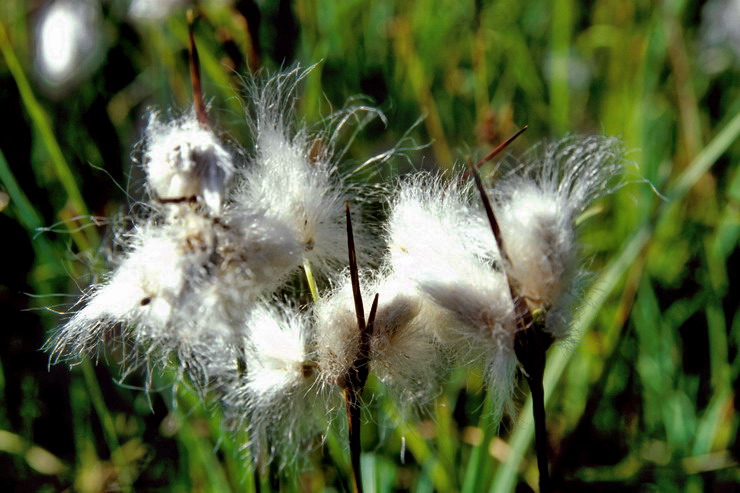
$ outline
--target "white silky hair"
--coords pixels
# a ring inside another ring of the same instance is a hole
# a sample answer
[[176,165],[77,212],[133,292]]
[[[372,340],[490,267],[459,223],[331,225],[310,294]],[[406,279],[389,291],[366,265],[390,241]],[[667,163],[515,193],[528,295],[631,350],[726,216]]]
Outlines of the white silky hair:
[[486,367],[488,386],[498,404],[496,411],[510,408],[516,362],[513,348],[516,325],[513,315],[513,305],[504,273],[500,270],[500,257],[492,232],[471,188],[457,177],[447,182],[439,176],[424,173],[402,183],[391,208],[386,228],[390,263],[395,275],[414,282],[418,290],[432,302],[445,311],[446,315],[434,323],[438,339],[456,355],[457,361],[464,363],[476,362]]
[[231,379],[225,389],[222,401],[227,419],[238,429],[247,429],[250,451],[257,459],[270,461],[277,456],[280,460],[280,466],[288,465],[298,458],[297,448],[304,449],[316,444],[329,425],[328,404],[338,400],[338,388],[324,389],[317,382],[318,375],[311,350],[311,314],[297,311],[297,307],[276,301],[270,303],[262,302],[254,307],[244,325],[243,358],[246,366],[242,375]]
[[[371,370],[386,387],[389,395],[405,412],[423,409],[439,391],[445,368],[445,356],[430,328],[437,319],[438,312],[417,290],[413,283],[406,279],[395,278],[382,269],[373,275],[366,273],[362,278],[361,287],[365,317],[369,315],[374,296],[378,293],[378,303],[370,343],[369,365]],[[336,287],[318,300],[315,306],[316,348],[317,361],[324,386],[328,387],[335,386],[339,380],[345,377],[358,358],[360,336],[349,273],[345,271],[336,281]]]
[[[327,274],[346,264],[348,254],[344,217],[344,201],[362,202],[365,189],[349,182],[339,166],[342,154],[335,149],[340,132],[357,114],[370,110],[363,106],[351,106],[330,116],[323,124],[323,128],[315,132],[294,124],[294,105],[296,86],[314,68],[302,69],[298,67],[260,83],[253,80],[248,88],[252,104],[247,113],[255,141],[249,164],[243,171],[240,185],[234,197],[235,207],[260,210],[292,230],[303,251],[296,264],[300,265],[306,259],[317,272]],[[356,215],[353,220],[357,244],[363,252],[378,245],[363,223],[360,216]]]
[[[360,348],[360,334],[357,319],[352,289],[349,279],[349,272],[345,271],[340,276],[334,287],[321,295],[314,305],[314,318],[316,345],[316,359],[319,366],[322,386],[329,388],[338,385],[341,379],[345,378],[357,359]],[[366,293],[362,295],[365,309],[365,316],[368,316],[372,297]],[[366,283],[361,280],[361,285]]]
[[506,269],[519,295],[525,298],[532,309],[544,309],[548,316],[547,327],[557,339],[567,337],[570,324],[569,306],[576,296],[584,273],[581,268],[581,254],[576,232],[576,218],[596,199],[615,190],[624,167],[623,152],[619,139],[598,136],[571,136],[547,145],[535,148],[526,155],[520,164],[502,179],[497,181],[491,191],[494,201],[494,206],[508,260]]
[[440,391],[443,379],[448,374],[449,364],[447,356],[431,329],[440,319],[441,312],[420,293],[414,284],[407,279],[398,278],[391,273],[384,273],[366,289],[368,294],[378,293],[379,299],[370,345],[370,368],[385,386],[387,395],[395,402],[404,415],[424,411]]
[[[143,157],[150,202],[142,204],[148,215],[132,219],[133,230],[117,232],[114,241],[123,251],[113,258],[114,270],[82,295],[68,320],[47,345],[53,360],[75,361],[87,355],[99,355],[111,338],[126,348],[123,374],[145,367],[147,381],[152,381],[151,370],[175,364],[176,375],[187,376],[200,390],[223,387],[233,369],[233,354],[242,353],[249,338],[241,328],[258,319],[251,311],[285,285],[306,259],[323,273],[345,262],[347,254],[344,226],[344,201],[359,189],[344,182],[338,167],[338,158],[333,151],[335,135],[327,130],[311,136],[305,128],[290,126],[295,85],[306,73],[298,69],[254,85],[255,111],[250,121],[256,146],[247,164],[235,161],[242,154],[225,145],[210,127],[202,125],[193,111],[168,121],[156,112],[151,114],[143,141]],[[317,151],[311,146],[323,137],[330,143]],[[336,127],[345,125],[353,110],[349,109],[341,122],[331,121]],[[265,377],[250,384],[253,389],[271,379]],[[250,392],[249,403],[258,403],[257,392]],[[251,353],[265,345],[248,343]],[[358,236],[362,237],[361,221],[357,221]],[[256,366],[265,360],[251,358]]]
[[[293,125],[295,87],[308,72],[297,68],[251,86],[250,124],[255,147],[242,164],[212,130],[201,125],[193,113],[165,122],[154,113],[146,130],[144,160],[150,194],[149,216],[136,220],[133,229],[115,239],[125,247],[114,269],[81,297],[76,310],[47,345],[53,359],[76,359],[87,354],[99,354],[110,338],[133,345],[123,370],[173,364],[201,390],[213,390],[219,397],[228,421],[237,429],[247,429],[255,458],[292,457],[295,448],[313,445],[327,427],[334,410],[341,409],[340,386],[358,360],[360,338],[350,277],[345,267],[348,257],[344,201],[357,198],[360,190],[340,168],[340,154],[335,152],[336,128],[315,132]],[[451,366],[474,364],[483,369],[497,417],[512,410],[517,361],[513,346],[518,329],[511,293],[524,298],[531,309],[545,310],[548,329],[557,340],[568,337],[570,309],[582,275],[575,220],[593,200],[613,190],[623,166],[617,139],[573,136],[534,151],[489,188],[505,254],[500,252],[476,190],[461,176],[420,172],[403,178],[389,201],[383,235],[374,240],[358,214],[352,216],[357,243],[384,260],[380,267],[361,271],[360,282],[366,317],[376,293],[379,297],[369,353],[370,368],[402,410],[417,411],[433,400]],[[274,299],[301,266],[309,263],[334,286],[321,294],[311,310]],[[351,108],[333,120],[341,128],[355,109]],[[361,199],[353,201],[354,209],[364,206]]]
[[198,120],[193,110],[189,114],[165,123],[161,121],[160,116],[154,112],[150,117],[145,140],[146,147],[144,162],[149,187],[154,198],[164,200],[181,200],[193,197],[201,200],[213,215],[219,215],[225,198],[226,189],[235,171],[232,155],[224,146],[210,129],[204,127]]

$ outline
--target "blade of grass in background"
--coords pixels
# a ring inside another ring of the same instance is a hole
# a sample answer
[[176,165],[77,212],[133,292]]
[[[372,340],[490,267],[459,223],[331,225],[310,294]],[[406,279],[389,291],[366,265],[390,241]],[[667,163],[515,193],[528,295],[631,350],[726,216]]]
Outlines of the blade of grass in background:
[[[25,74],[14,52],[4,24],[0,21],[0,47],[8,67],[17,85],[26,109],[47,151],[55,172],[66,193],[72,210],[67,215],[74,220],[86,219],[89,214],[87,207],[71,170],[58,143],[48,117],[45,111],[36,98]],[[81,251],[87,251],[99,243],[99,237],[94,227],[88,227],[83,230],[77,230],[75,225],[66,220],[65,215],[61,215],[70,233]]]

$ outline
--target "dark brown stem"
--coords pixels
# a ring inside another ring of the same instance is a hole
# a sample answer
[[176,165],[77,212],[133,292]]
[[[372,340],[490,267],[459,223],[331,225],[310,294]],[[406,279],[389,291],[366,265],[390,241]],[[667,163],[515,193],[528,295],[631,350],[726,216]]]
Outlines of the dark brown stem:
[[[524,132],[528,129],[528,125],[526,125],[510,137],[507,140],[500,144],[490,152],[483,158],[478,161],[474,166],[476,170],[486,162],[492,159],[502,151]],[[464,173],[463,178],[468,178],[472,172],[469,170]]]
[[538,464],[540,493],[548,493],[551,489],[548,462],[548,450],[545,405],[543,382],[546,359],[546,352],[552,343],[552,336],[544,330],[540,322],[535,322],[527,329],[518,331],[515,340],[515,352],[526,374],[526,379],[532,394],[533,412],[535,431],[535,445]]
[[501,237],[500,228],[487,193],[480,177],[474,165],[468,163],[468,174],[473,177],[474,181],[482,202],[498,249],[504,259],[507,260],[507,256],[504,247],[503,240]]
[[361,398],[369,373],[370,349],[371,340],[378,303],[378,294],[375,295],[367,321],[364,316],[364,308],[359,277],[349,204],[346,202],[346,213],[350,275],[359,333],[359,341],[357,354],[355,360],[340,383],[344,391],[346,408],[348,416],[349,434],[348,438],[349,442],[352,469],[353,491],[357,493],[362,493],[361,454]]
[[210,126],[206,108],[204,101],[201,82],[199,57],[194,37],[194,26],[195,16],[193,10],[189,9],[187,13],[188,24],[189,44],[190,74],[193,92],[193,99],[196,115],[199,122],[203,128],[208,129]]
[[346,223],[349,260],[349,265],[352,289],[358,326],[361,334],[365,331],[365,323],[364,310],[359,280],[359,269],[358,269],[351,217],[349,205],[349,201],[345,202]]
[[[514,313],[518,330],[515,336],[514,347],[517,358],[524,370],[532,395],[535,432],[535,444],[539,473],[540,493],[549,493],[551,489],[548,461],[548,450],[543,381],[546,361],[546,352],[554,340],[546,330],[542,316],[534,317],[526,302],[517,292],[516,287],[506,272],[507,282],[514,307]],[[504,261],[504,270],[506,271],[509,260],[497,220],[490,201],[477,171],[478,166],[495,155],[528,127],[524,128],[493,151],[476,165],[469,164],[469,174],[473,177],[491,227],[496,244]]]

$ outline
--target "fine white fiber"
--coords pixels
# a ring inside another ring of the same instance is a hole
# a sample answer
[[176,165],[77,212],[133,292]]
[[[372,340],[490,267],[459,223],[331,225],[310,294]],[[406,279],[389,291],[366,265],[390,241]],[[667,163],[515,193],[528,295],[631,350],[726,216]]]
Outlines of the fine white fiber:
[[460,185],[458,180],[445,183],[441,177],[424,174],[420,174],[402,184],[393,203],[386,228],[389,247],[389,260],[395,275],[412,281],[421,293],[447,313],[435,324],[438,339],[457,355],[457,360],[466,363],[477,362],[487,368],[488,386],[499,405],[497,411],[509,406],[513,387],[516,359],[513,349],[514,338],[517,328],[513,314],[513,305],[505,275],[501,272],[499,252],[484,215],[474,202],[475,198],[468,185]]
[[[338,169],[338,157],[333,153],[332,137],[324,132],[312,134],[304,127],[295,128],[289,123],[292,119],[295,86],[310,70],[297,69],[278,75],[261,84],[255,82],[251,88],[252,110],[249,115],[255,141],[255,148],[248,167],[244,171],[235,200],[235,207],[262,211],[291,230],[302,247],[302,255],[296,258],[296,267],[307,259],[318,272],[327,273],[346,264],[348,254],[344,220],[344,205],[346,200],[357,197],[357,190],[345,181]],[[355,226],[358,246],[364,247],[373,243],[357,218]]]
[[310,350],[311,316],[295,308],[276,301],[271,304],[261,303],[255,306],[246,322],[243,343],[243,358],[245,365],[242,375],[234,378],[224,393],[223,404],[227,418],[238,428],[246,428],[252,455],[261,460],[271,460],[275,454],[281,458],[281,465],[285,465],[297,458],[296,449],[310,447],[321,442],[320,435],[328,428],[327,405],[338,397],[338,388],[333,393],[324,391],[317,382],[318,372]]
[[[410,281],[403,279],[395,279],[381,274],[376,280],[365,275],[361,282],[365,316],[369,318],[369,311],[374,296],[378,293],[378,305],[370,339],[369,368],[387,388],[389,396],[404,410],[420,409],[429,403],[438,390],[444,370],[444,356],[430,327],[439,320],[429,312],[439,313],[432,304],[425,300]],[[346,376],[358,358],[360,338],[350,277],[346,271],[338,280],[336,289],[319,299],[315,306],[317,359],[324,386],[334,386]]]
[[198,121],[194,111],[178,119],[164,123],[156,112],[151,115],[147,129],[145,141],[146,147],[144,161],[149,187],[153,198],[163,201],[179,201],[196,200],[202,202],[213,215],[219,215],[225,196],[225,190],[235,171],[232,157],[212,131],[206,128]]
[[566,337],[569,325],[565,314],[582,276],[579,259],[580,255],[576,232],[576,219],[593,200],[613,190],[623,168],[621,145],[617,139],[600,136],[577,137],[573,136],[530,152],[521,165],[495,184],[491,192],[507,259],[506,270],[518,295],[524,297],[532,310],[543,309],[548,316],[548,328],[556,338]]

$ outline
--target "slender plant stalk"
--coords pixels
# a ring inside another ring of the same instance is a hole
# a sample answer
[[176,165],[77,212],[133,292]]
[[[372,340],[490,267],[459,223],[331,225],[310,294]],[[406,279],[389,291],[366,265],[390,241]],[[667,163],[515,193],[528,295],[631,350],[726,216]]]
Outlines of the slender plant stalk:
[[515,337],[515,352],[520,363],[524,369],[525,377],[530,389],[532,397],[535,432],[535,444],[539,473],[539,485],[541,493],[546,493],[551,491],[548,463],[548,453],[544,389],[543,382],[546,359],[546,352],[553,342],[551,335],[544,331],[544,324],[539,320],[534,320],[527,329],[518,331]]
[[318,300],[318,290],[316,282],[313,274],[311,265],[309,259],[304,259],[303,266],[306,279],[312,299],[314,303]]
[[[533,314],[524,299],[518,295],[507,272],[507,282],[514,305],[514,311],[518,328],[515,338],[515,351],[517,358],[522,366],[532,395],[537,457],[538,461],[540,492],[545,493],[550,492],[550,480],[548,462],[546,421],[543,381],[547,350],[552,344],[552,336],[544,331],[543,314],[539,312]],[[469,163],[468,172],[473,178],[483,204],[497,246],[504,261],[508,263],[508,258],[500,232],[500,228],[490,201],[477,170],[478,165],[493,158],[525,130],[525,126],[475,165]]]
[[[477,171],[483,164],[492,159],[509,145],[517,138],[528,129],[528,125],[526,125],[495,148],[485,156],[475,163],[474,167]],[[470,178],[471,173],[468,169],[463,175],[464,178]]]
[[361,467],[361,397],[369,374],[370,344],[378,302],[378,294],[375,295],[367,321],[365,319],[363,302],[361,292],[354,240],[349,207],[349,202],[345,202],[350,275],[358,327],[360,337],[358,351],[356,358],[339,385],[343,388],[348,419],[348,436],[352,469],[353,491],[357,493],[363,493]]
[[206,108],[204,101],[201,81],[200,68],[200,61],[198,52],[194,37],[194,29],[195,15],[193,9],[189,9],[187,13],[188,28],[189,56],[190,62],[189,64],[193,95],[193,102],[197,118],[201,126],[207,130],[210,126]]

